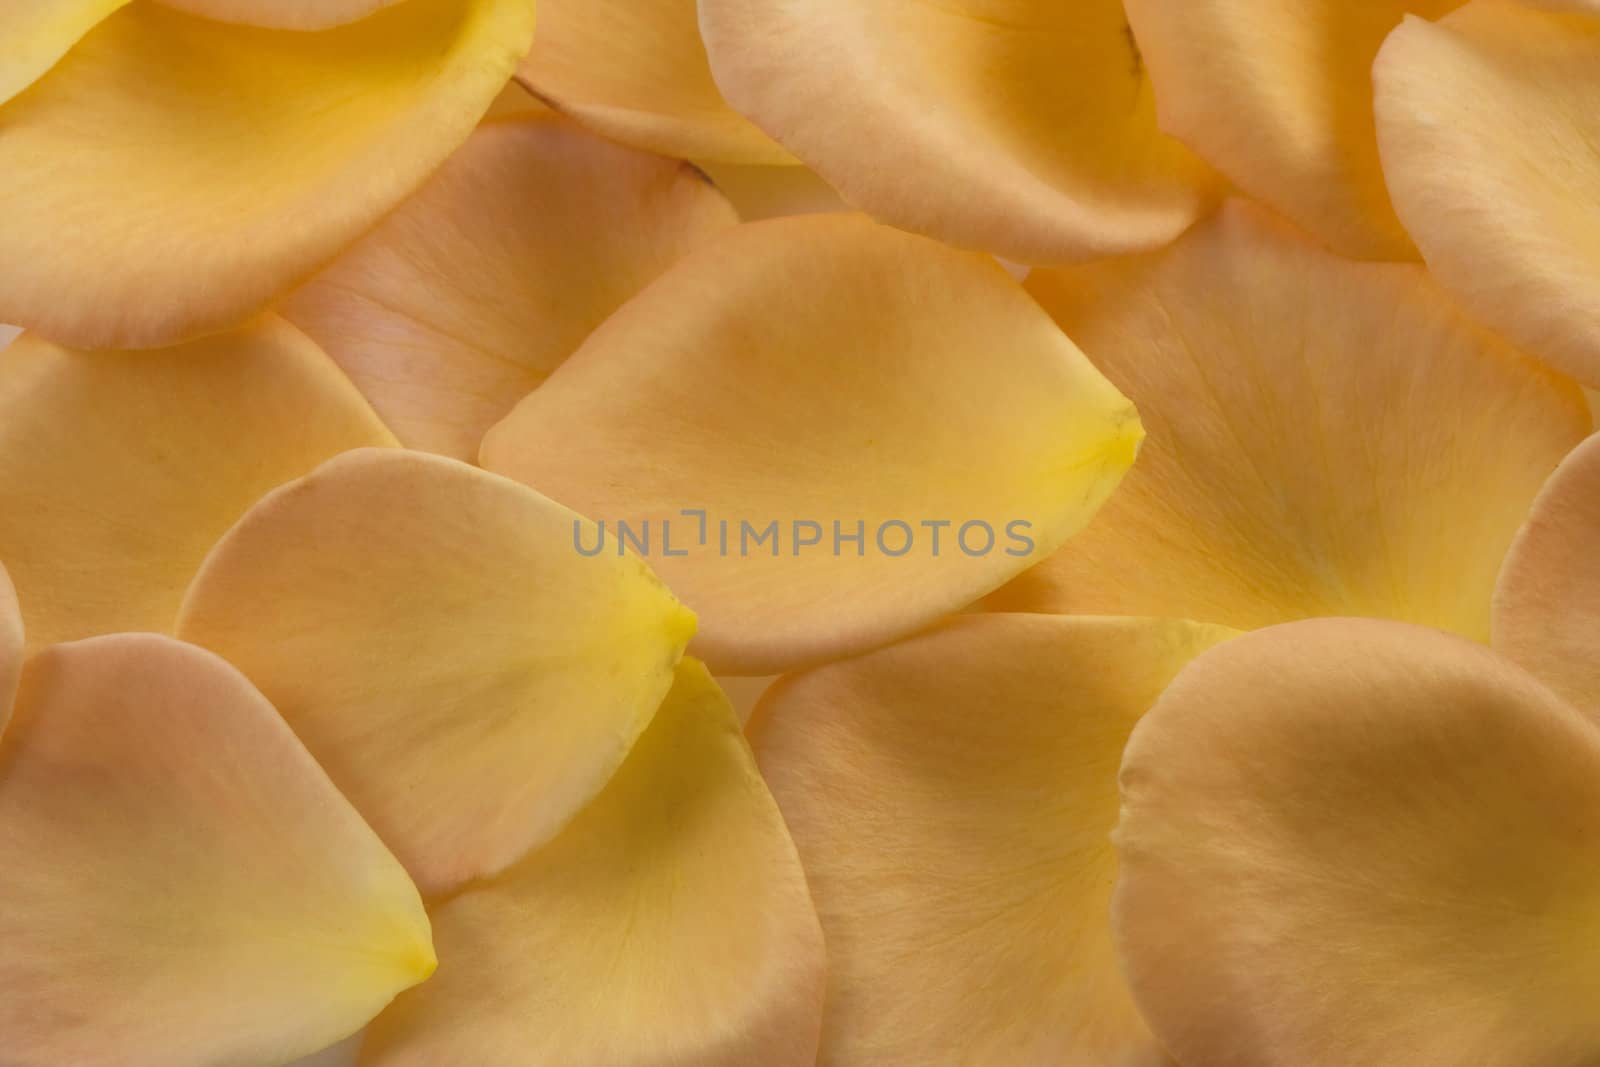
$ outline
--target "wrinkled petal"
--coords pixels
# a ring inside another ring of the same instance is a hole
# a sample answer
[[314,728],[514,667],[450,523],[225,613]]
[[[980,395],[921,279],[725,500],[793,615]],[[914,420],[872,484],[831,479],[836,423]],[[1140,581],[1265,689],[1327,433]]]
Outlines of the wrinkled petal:
[[1600,385],[1600,214],[1594,210],[1600,187],[1600,18],[1544,13],[1506,0],[1476,0],[1437,24],[1410,17],[1389,37],[1374,69],[1379,140],[1394,204],[1433,272],[1469,312],[1534,354],[1591,385]]
[[1117,817],[1117,769],[1130,729],[1182,665],[1228,632],[1187,623],[1016,615],[967,617],[865,657],[784,680],[763,702],[751,731],[761,768],[793,833],[813,891],[829,950],[829,986],[821,1060],[827,1067],[907,1067],[951,1063],[1041,1067],[1146,1067],[1163,1061],[1116,971],[1107,907],[1116,868],[1109,837]]
[[266,700],[237,671],[206,651],[154,634],[118,634],[52,647],[28,661],[12,721],[0,741],[0,857],[5,903],[0,915],[0,1021],[7,1067],[212,1067],[219,1064],[279,1064],[358,1030],[400,991],[428,977],[435,961],[421,899],[398,863],[329,781]]
[[0,8],[0,41],[4,42],[5,62],[0,68],[0,105],[10,100],[51,69],[69,49],[102,20],[126,4],[129,0],[10,0]]
[[697,23],[696,0],[539,0],[539,26],[532,51],[521,64],[519,78],[538,96],[607,137],[667,156],[747,164],[793,164],[793,158],[725,102],[712,77]]
[[841,192],[847,201],[894,225],[1024,262],[1063,262],[1160,245],[1177,236],[1209,207],[1219,184],[1213,174],[1178,142],[1158,131],[1150,84],[1118,0],[1049,4],[1026,0],[942,0],[938,3],[881,4],[844,0],[700,0],[701,22],[717,82],[730,101]]
[[702,616],[696,653],[727,674],[769,674],[883,644],[964,606],[1048,553],[1085,523],[1131,463],[1141,435],[1135,412],[994,262],[844,214],[752,223],[693,253],[617,313],[485,438],[481,461],[598,520],[652,531],[655,541],[644,550],[669,586]]
[[483,125],[422,191],[287,302],[283,313],[321,344],[346,370],[405,444],[467,460],[475,458],[483,434],[581,344],[590,331],[688,249],[738,221],[730,205],[692,167],[614,145],[552,116]]
[[1184,672],[1136,729],[1124,760],[1114,924],[1127,978],[1148,1023],[1180,1062],[1221,1067],[1368,1067],[1377,1063],[1517,1067],[1590,1063],[1600,1054],[1600,1025],[1592,1006],[1600,969],[1592,949],[1595,903],[1600,891],[1600,736],[1576,711],[1515,666],[1475,642],[1406,624],[1369,620],[1312,620],[1250,634],[1208,653]]
[[1093,524],[1061,552],[992,601],[1000,609],[1185,617],[1247,629],[1307,616],[1356,615],[1398,618],[1488,639],[1490,597],[1504,554],[1546,476],[1592,426],[1577,389],[1465,321],[1418,265],[1354,263],[1325,253],[1240,203],[1163,253],[1140,259],[1032,275],[1028,288],[1141,411],[1151,435],[1138,464]]
[[211,19],[260,27],[299,30],[319,30],[351,23],[392,5],[401,0],[159,0],[166,6]]
[[1178,137],[1250,194],[1263,200],[1340,253],[1364,259],[1414,259],[1417,254],[1396,216],[1384,183],[1373,124],[1372,62],[1385,37],[1408,12],[1435,18],[1460,5],[1459,0],[1127,0],[1127,13],[1153,80],[1162,128]]
[[22,667],[25,650],[25,629],[14,587],[4,566],[0,564],[0,733],[2,733],[9,718]]
[[434,912],[442,968],[434,981],[401,1000],[374,1025],[362,1055],[363,1067],[525,1067],[532,1063],[609,1067],[813,1067],[822,1007],[824,958],[821,934],[794,847],[729,707],[702,665],[685,660],[670,694],[633,752],[604,792],[555,840],[491,883],[470,889]]
[[104,21],[28,91],[0,109],[0,241],[0,320],[26,325],[65,343],[89,347],[146,347],[231,327],[300,280],[386,214],[460,144],[500,90],[532,35],[532,0],[411,0],[346,27],[310,34],[235,26],[189,16],[155,4],[133,4]]
[[729,200],[743,220],[752,221],[789,215],[849,211],[848,207],[833,188],[811,170],[800,166],[747,166],[701,162],[699,167]]
[[1508,554],[1494,597],[1493,646],[1532,672],[1592,717],[1600,719],[1600,434],[1590,438],[1561,464],[1533,505],[1529,518]]
[[0,557],[18,588],[32,647],[121,630],[170,631],[185,588],[212,545],[262,494],[349,448],[393,443],[393,438],[334,364],[300,333],[280,320],[268,319],[247,329],[168,349],[133,354],[74,351],[26,334],[0,356],[0,501]]
[[526,488],[452,460],[412,451],[361,450],[333,460],[263,499],[216,545],[183,603],[177,633],[224,656],[255,681],[429,895],[449,891],[468,879],[496,873],[557,832],[603,786],[651,719],[695,622],[636,557],[581,556],[573,546],[590,523]]

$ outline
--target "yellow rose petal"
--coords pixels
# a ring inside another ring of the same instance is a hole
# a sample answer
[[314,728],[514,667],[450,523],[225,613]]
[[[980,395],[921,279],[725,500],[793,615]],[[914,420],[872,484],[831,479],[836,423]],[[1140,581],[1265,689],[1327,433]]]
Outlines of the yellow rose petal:
[[841,192],[845,199],[887,223],[1024,262],[1063,262],[1160,245],[1174,238],[1211,206],[1219,181],[1187,149],[1158,130],[1150,82],[1117,0],[1049,4],[1022,0],[941,0],[937,3],[862,3],[857,0],[699,0],[701,24],[716,80],[731,102]]
[[363,1067],[524,1067],[539,1064],[603,1067],[813,1067],[822,1010],[824,955],[821,934],[792,841],[749,753],[731,708],[700,664],[685,660],[670,694],[617,776],[558,838],[491,883],[469,889],[433,914],[442,967],[433,981],[402,999],[375,1024],[363,1051]]
[[54,66],[71,47],[103,19],[126,4],[128,0],[11,0],[0,8],[0,41],[4,41],[5,63],[0,68],[0,105],[25,89]]
[[1162,254],[1031,276],[1027,287],[1140,410],[1151,434],[1138,463],[1097,519],[1061,552],[990,601],[1003,609],[1185,617],[1247,629],[1307,616],[1356,615],[1398,618],[1488,639],[1490,598],[1503,556],[1546,476],[1592,426],[1577,389],[1468,322],[1417,265],[1353,263],[1322,251],[1257,210],[1237,203]]
[[397,0],[159,0],[163,5],[206,18],[261,27],[297,30],[319,30],[354,22],[401,1]]
[[1585,712],[1600,720],[1600,435],[1595,435],[1565,459],[1533,505],[1530,516],[1507,557],[1495,595],[1493,646],[1534,673]]
[[315,33],[267,30],[200,19],[154,4],[133,4],[104,21],[26,93],[0,108],[0,311],[0,319],[25,325],[66,343],[88,347],[156,346],[232,326],[301,279],[380,219],[458,146],[500,90],[532,34],[532,0],[411,0],[346,27]]
[[1125,0],[1128,15],[1153,80],[1162,127],[1189,145],[1251,195],[1262,199],[1341,254],[1364,259],[1415,259],[1417,254],[1394,212],[1383,179],[1373,121],[1372,63],[1385,37],[1408,12],[1432,18],[1458,7],[1462,0]]
[[650,532],[649,558],[666,582],[702,617],[696,653],[725,674],[769,674],[883,644],[963,607],[1051,551],[1086,522],[1132,462],[1141,434],[1135,412],[995,262],[847,215],[816,215],[748,224],[690,255],[624,307],[485,438],[481,460],[595,519]]
[[23,621],[14,587],[4,566],[0,564],[0,734],[3,732],[9,717],[25,654],[25,633]]
[[1370,1067],[1380,1064],[1541,1067],[1595,1062],[1600,1055],[1600,1021],[1592,1007],[1600,972],[1594,925],[1600,882],[1600,732],[1522,670],[1482,646],[1438,631],[1377,620],[1315,620],[1263,630],[1208,652],[1183,673],[1134,732],[1122,770],[1123,810],[1116,838],[1122,868],[1112,906],[1118,944],[1131,987],[1148,1023],[1181,1063],[1237,1067]]
[[584,557],[573,546],[590,524],[520,485],[448,459],[413,451],[361,450],[336,459],[263,499],[216,545],[187,595],[176,631],[238,665],[265,693],[430,896],[503,869],[555,833],[602,788],[643,730],[670,684],[674,665],[694,630],[694,620],[637,558]]
[[213,1067],[220,1064],[280,1064],[322,1047],[360,1028],[402,990],[424,980],[435,968],[428,923],[419,896],[399,864],[343,798],[264,698],[233,668],[201,649],[151,634],[121,634],[52,647],[28,661],[12,721],[0,739],[0,868],[6,906],[0,910],[0,1022],[6,1067]]
[[761,767],[800,849],[829,946],[829,986],[821,1062],[834,1067],[913,1067],[955,1063],[1028,1067],[1145,1067],[1165,1061],[1135,1010],[1113,958],[1108,906],[1116,865],[1108,837],[1117,819],[1117,773],[1125,740],[1136,722],[1182,665],[1228,632],[1181,622],[1016,615],[966,617],[871,655],[784,680],[763,701],[751,732]]
[[1590,385],[1600,385],[1600,214],[1594,210],[1600,190],[1600,18],[1539,12],[1508,0],[1476,0],[1436,24],[1410,18],[1391,35],[1376,63],[1377,119],[1384,169],[1399,213],[1434,273],[1468,311],[1530,352]]
[[33,647],[119,630],[169,631],[186,587],[210,547],[259,496],[348,448],[393,443],[393,438],[330,359],[287,323],[270,318],[250,328],[159,351],[124,353],[74,351],[26,334],[0,355],[0,501],[0,557],[16,585]]
[[741,165],[701,162],[697,164],[734,206],[743,220],[750,221],[789,215],[848,211],[849,207],[841,200],[836,191],[810,169],[799,166]]
[[607,137],[667,156],[746,164],[793,164],[793,158],[723,100],[709,68],[698,25],[696,0],[539,0],[539,27],[532,51],[521,64],[519,78],[537,96]]
[[485,432],[577,348],[594,327],[691,247],[738,221],[728,203],[690,166],[617,146],[553,116],[492,122],[484,125],[418,194],[287,302],[283,313],[316,340],[343,366],[406,445],[473,460]]

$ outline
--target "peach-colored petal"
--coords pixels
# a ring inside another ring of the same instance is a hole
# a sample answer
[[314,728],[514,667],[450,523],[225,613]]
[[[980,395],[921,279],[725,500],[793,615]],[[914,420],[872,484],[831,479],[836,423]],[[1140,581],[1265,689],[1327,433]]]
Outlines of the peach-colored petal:
[[849,211],[848,207],[833,188],[811,170],[800,166],[778,166],[718,164],[703,161],[697,164],[733,205],[743,220],[752,221],[789,215]]
[[623,148],[553,116],[491,122],[481,127],[420,193],[288,301],[283,312],[341,363],[405,445],[474,460],[483,434],[581,344],[594,327],[691,247],[738,221],[730,205],[690,166]]
[[14,587],[4,566],[0,564],[0,734],[9,718],[22,667],[25,650],[25,633],[23,621]]
[[1378,130],[1385,171],[1398,211],[1436,276],[1469,312],[1540,358],[1593,386],[1600,382],[1600,171],[1600,18],[1575,14],[1549,14],[1506,0],[1474,0],[1437,24],[1410,17],[1387,40],[1374,68]]
[[663,155],[744,164],[793,164],[793,158],[725,102],[712,77],[698,25],[695,0],[539,0],[539,26],[532,50],[520,66],[519,78],[537,96],[605,136]]
[[778,676],[721,676],[717,680],[742,724],[749,722],[760,700],[778,679]]
[[5,51],[4,63],[0,65],[0,105],[10,100],[51,69],[69,49],[102,20],[126,4],[130,0],[8,0],[0,6],[0,39]]
[[1408,12],[1432,18],[1459,6],[1455,0],[1123,0],[1155,88],[1161,124],[1252,195],[1262,199],[1340,253],[1364,259],[1414,259],[1417,255],[1391,205],[1380,165],[1373,118],[1372,63],[1385,37]]
[[481,460],[622,533],[619,521],[654,538],[644,550],[669,586],[702,616],[696,654],[730,675],[771,673],[884,644],[971,602],[1049,552],[1084,524],[1130,465],[1142,433],[1132,409],[995,262],[848,215],[814,215],[747,224],[686,258],[621,310],[485,438]]
[[442,968],[432,982],[402,999],[374,1025],[360,1060],[365,1067],[527,1067],[531,1064],[598,1067],[813,1067],[822,1011],[824,955],[820,929],[793,844],[742,737],[734,713],[701,664],[686,660],[656,718],[608,787],[558,838],[494,881],[468,890],[434,912]]
[[0,1026],[6,1067],[209,1067],[284,1063],[357,1030],[401,991],[428,977],[436,964],[422,902],[401,867],[318,767],[267,701],[234,669],[206,651],[157,635],[118,634],[52,647],[28,661],[11,723],[0,740],[0,990]]
[[401,0],[158,0],[164,5],[210,19],[261,27],[297,30],[321,30],[360,20]]
[[1322,251],[1255,209],[1236,203],[1165,252],[1140,259],[1032,275],[1028,288],[1141,411],[1151,436],[1135,468],[1090,527],[1062,551],[991,601],[999,609],[1187,617],[1246,629],[1308,616],[1359,615],[1398,618],[1488,639],[1490,597],[1504,555],[1545,477],[1592,426],[1577,389],[1465,320],[1417,265],[1352,263]]
[[674,665],[694,630],[694,620],[637,558],[579,554],[574,545],[593,529],[585,520],[522,486],[455,461],[415,451],[362,450],[341,456],[263,499],[217,544],[184,600],[177,633],[226,657],[258,684],[430,896],[449,891],[470,879],[497,873],[552,836],[603,787],[645,727],[671,682]]
[[1600,720],[1600,434],[1590,438],[1563,461],[1533,505],[1529,518],[1507,556],[1494,600],[1493,647],[1523,665],[1595,719]]
[[857,0],[700,0],[701,23],[716,80],[730,101],[840,191],[846,200],[888,223],[1023,262],[1065,262],[1163,244],[1178,235],[1211,205],[1220,183],[1186,148],[1158,130],[1150,83],[1118,0],[1050,4],[1018,0],[940,0],[936,3],[862,3]]
[[228,25],[147,3],[132,4],[101,22],[48,74],[0,111],[0,317],[83,348],[158,346],[231,327],[292,286],[379,220],[459,146],[502,87],[533,34],[533,0],[411,0],[344,27],[312,33]]
[[1211,650],[1182,673],[1135,731],[1122,768],[1123,809],[1116,837],[1121,870],[1112,908],[1118,946],[1133,993],[1149,1024],[1180,1062],[1211,1067],[1422,1067],[1566,1067],[1600,1059],[1600,1021],[1592,1007],[1600,966],[1593,948],[1600,873],[1600,733],[1535,679],[1481,645],[1432,630],[1389,621],[1323,619],[1270,628]]
[[117,630],[170,630],[184,590],[211,545],[261,494],[349,448],[393,443],[393,438],[334,364],[304,336],[281,320],[267,319],[247,329],[164,350],[136,353],[70,351],[28,333],[0,355],[0,501],[0,558],[16,584],[33,647]]
[[751,731],[758,759],[801,852],[829,946],[829,990],[821,1063],[827,1067],[915,1067],[954,1063],[1019,1067],[1143,1067],[1163,1061],[1117,972],[1109,923],[1109,898],[1116,868],[1109,837],[1117,816],[1117,771],[1128,732],[1181,666],[1228,632],[1180,621],[972,615],[865,657],[786,679],[763,700]]

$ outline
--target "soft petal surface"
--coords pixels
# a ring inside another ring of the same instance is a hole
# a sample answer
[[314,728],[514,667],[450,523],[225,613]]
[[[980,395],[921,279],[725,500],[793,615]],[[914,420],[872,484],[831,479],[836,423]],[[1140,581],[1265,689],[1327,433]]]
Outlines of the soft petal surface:
[[752,729],[758,760],[800,848],[829,947],[829,992],[821,1064],[825,1067],[913,1067],[950,1063],[1043,1067],[1143,1067],[1164,1062],[1118,975],[1109,927],[1109,898],[1117,867],[1108,837],[1117,820],[1117,770],[1130,729],[1185,662],[1228,632],[1182,622],[993,615],[962,618],[868,656],[786,679],[762,702]]
[[532,1063],[606,1067],[813,1067],[822,1008],[824,958],[821,934],[792,841],[747,748],[732,710],[701,664],[686,660],[655,719],[611,784],[557,839],[490,884],[472,888],[434,912],[442,965],[436,980],[401,1000],[375,1024],[361,1056],[364,1067],[527,1067]]
[[223,538],[207,559],[182,606],[178,634],[220,653],[257,683],[429,895],[449,891],[468,879],[496,873],[557,832],[604,785],[648,722],[671,683],[673,667],[694,630],[694,620],[636,557],[581,556],[574,547],[589,523],[524,487],[452,460],[412,451],[363,450],[342,456],[263,499]]
[[1416,254],[1391,205],[1381,169],[1373,121],[1372,63],[1385,37],[1408,12],[1431,18],[1450,12],[1459,0],[1125,0],[1128,15],[1154,83],[1161,126],[1188,144],[1244,190],[1265,201],[1337,251],[1361,259],[1413,259]]
[[848,211],[849,207],[829,185],[812,170],[799,166],[749,165],[720,164],[702,161],[697,164],[733,205],[742,219],[752,221],[789,215]]
[[49,70],[79,40],[103,19],[126,4],[130,0],[9,0],[0,7],[0,41],[5,42],[5,63],[0,68],[0,105],[16,96]]
[[237,671],[206,651],[157,635],[123,633],[55,646],[28,661],[12,721],[0,741],[0,868],[6,903],[0,915],[0,1020],[6,1067],[204,1067],[284,1063],[358,1030],[401,991],[429,977],[435,962],[422,901],[400,865],[342,797],[266,700]]
[[4,566],[0,564],[0,733],[2,733],[9,716],[20,675],[25,651],[25,630],[14,587]]
[[532,51],[521,64],[519,77],[529,89],[555,107],[610,138],[667,156],[746,164],[793,164],[793,157],[727,104],[713,79],[697,22],[696,0],[539,0],[539,27]]
[[1475,0],[1438,24],[1411,17],[1390,36],[1375,66],[1378,129],[1385,171],[1398,211],[1433,272],[1471,313],[1539,357],[1592,385],[1600,385],[1600,214],[1594,210],[1600,190],[1600,17],[1540,12],[1509,0]]
[[1122,770],[1123,810],[1116,838],[1122,868],[1112,908],[1118,944],[1134,994],[1150,1025],[1179,1061],[1213,1067],[1359,1067],[1399,1063],[1451,1067],[1571,1067],[1600,1058],[1600,1022],[1592,1008],[1600,967],[1595,948],[1600,882],[1600,732],[1524,671],[1477,643],[1406,624],[1372,620],[1312,620],[1250,634],[1204,655],[1180,676],[1134,733]]
[[32,327],[60,341],[86,347],[151,347],[230,327],[313,271],[395,206],[463,141],[504,84],[532,35],[532,0],[411,0],[350,25],[317,33],[266,30],[200,19],[153,3],[132,4],[99,24],[45,77],[0,110],[0,200],[9,206],[0,220],[0,319]]
[[260,27],[299,30],[319,30],[354,22],[401,0],[158,0],[166,6],[211,19]]
[[621,310],[485,439],[481,460],[597,520],[651,529],[655,539],[645,552],[664,579],[702,618],[696,653],[726,674],[772,673],[884,643],[961,608],[1055,548],[1088,520],[1131,462],[1142,434],[1134,411],[995,262],[847,215],[820,215],[748,224],[685,259]]
[[1494,599],[1493,646],[1533,672],[1594,718],[1600,719],[1600,434],[1590,438],[1562,463],[1534,504],[1528,521],[1509,552]]
[[1590,431],[1591,419],[1576,388],[1464,320],[1418,265],[1354,263],[1323,252],[1254,209],[1236,204],[1167,251],[1150,257],[1032,275],[1028,287],[1139,409],[1151,435],[1133,472],[1083,536],[992,601],[1002,609],[1186,617],[1246,629],[1313,615],[1368,615],[1424,623],[1487,640],[1491,596],[1502,559],[1538,490],[1564,454]]
[[1062,262],[1159,245],[1174,238],[1208,208],[1217,186],[1215,176],[1184,147],[1158,130],[1150,83],[1118,0],[941,0],[937,3],[861,3],[856,0],[700,0],[701,21],[717,81],[732,103],[839,190],[846,200],[888,223],[1023,262]]
[[170,631],[185,588],[214,542],[264,493],[349,448],[393,443],[392,437],[333,362],[311,342],[283,321],[269,319],[247,329],[168,349],[137,353],[81,352],[26,334],[0,355],[0,501],[0,557],[18,588],[33,647],[119,630]]
[[738,221],[730,204],[688,165],[623,148],[552,116],[488,123],[478,130],[422,191],[290,300],[283,310],[343,366],[406,445],[474,460],[484,433],[581,344],[596,325],[690,248]]

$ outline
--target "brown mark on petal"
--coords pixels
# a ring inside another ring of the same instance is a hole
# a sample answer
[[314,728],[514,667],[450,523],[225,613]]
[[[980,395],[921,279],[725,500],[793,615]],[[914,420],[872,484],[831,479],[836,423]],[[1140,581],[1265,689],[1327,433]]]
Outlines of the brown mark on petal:
[[1144,68],[1141,51],[1130,23],[1124,20],[1123,33],[1127,41],[1131,54],[1132,65],[1131,69],[1135,78],[1143,78]]

